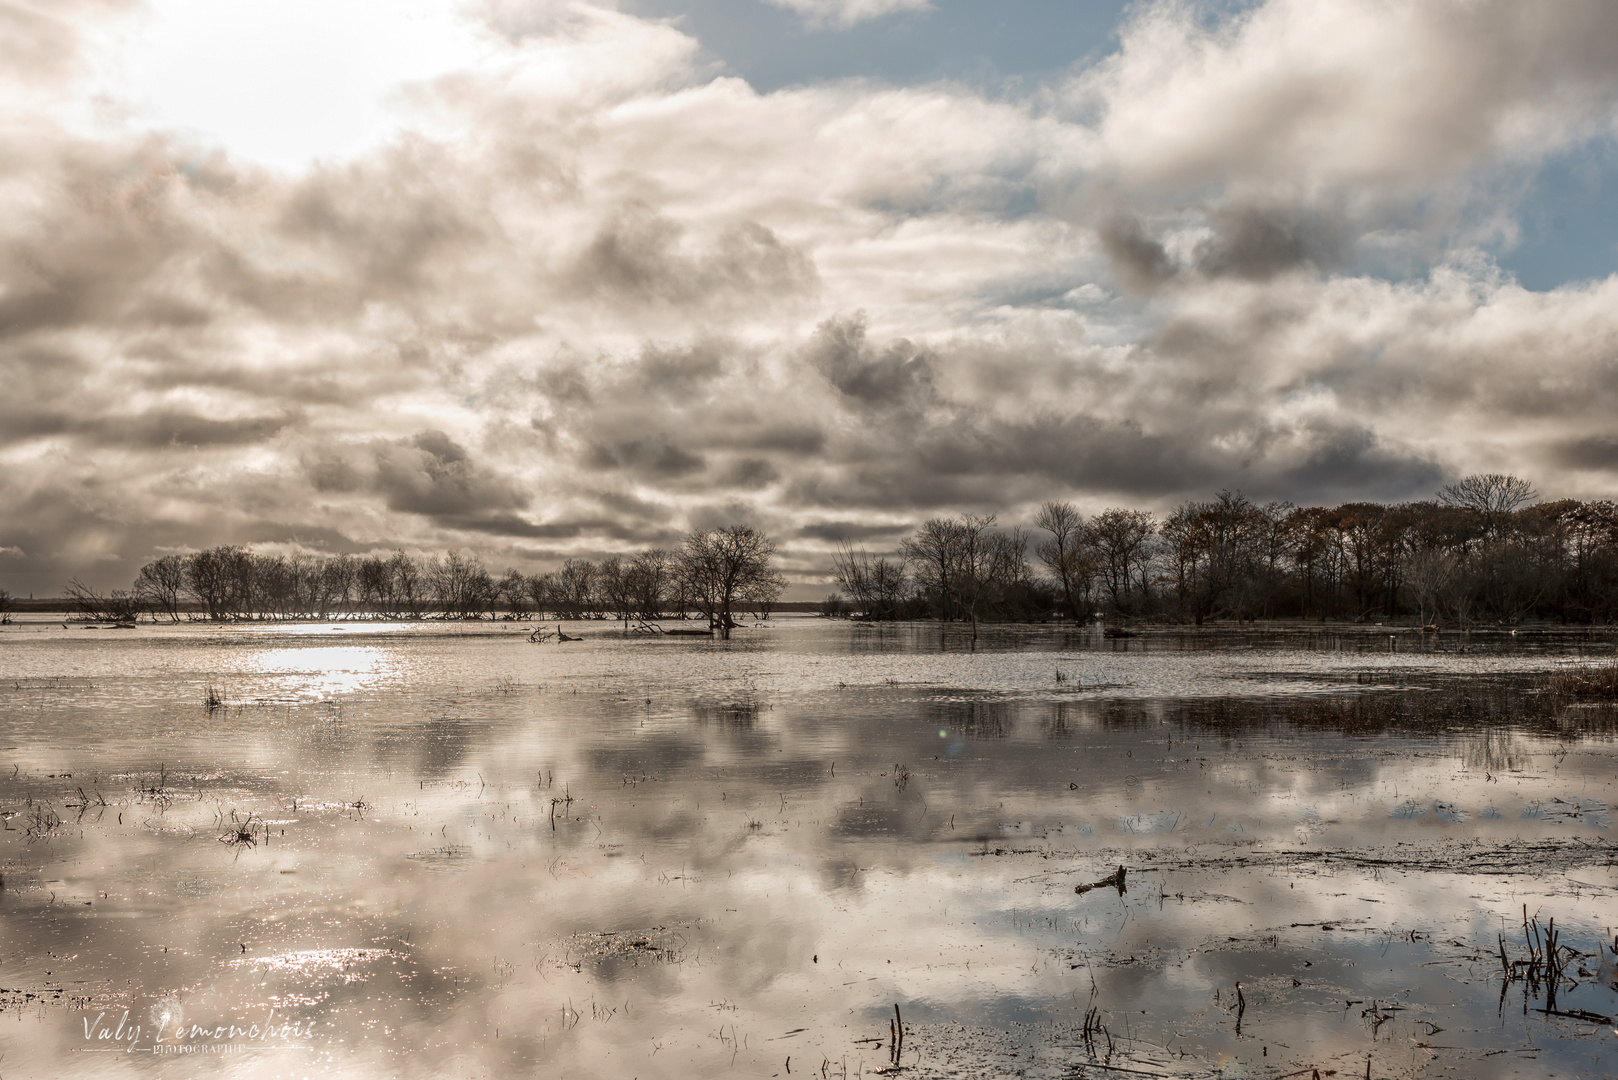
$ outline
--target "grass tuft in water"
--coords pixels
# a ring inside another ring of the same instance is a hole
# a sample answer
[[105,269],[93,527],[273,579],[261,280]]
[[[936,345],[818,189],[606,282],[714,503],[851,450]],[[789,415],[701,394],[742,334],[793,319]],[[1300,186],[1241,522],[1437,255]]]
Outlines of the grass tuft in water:
[[1556,696],[1566,698],[1618,701],[1618,658],[1608,661],[1584,664],[1566,669],[1553,676],[1548,683],[1548,689]]

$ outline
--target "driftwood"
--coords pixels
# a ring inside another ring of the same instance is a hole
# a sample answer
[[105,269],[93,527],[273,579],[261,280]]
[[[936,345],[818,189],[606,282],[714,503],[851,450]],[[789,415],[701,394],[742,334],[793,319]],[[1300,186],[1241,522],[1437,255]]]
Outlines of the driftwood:
[[1077,885],[1075,889],[1075,893],[1082,894],[1099,888],[1110,887],[1116,887],[1121,897],[1126,893],[1125,879],[1126,875],[1126,868],[1120,864],[1115,872],[1095,882]]

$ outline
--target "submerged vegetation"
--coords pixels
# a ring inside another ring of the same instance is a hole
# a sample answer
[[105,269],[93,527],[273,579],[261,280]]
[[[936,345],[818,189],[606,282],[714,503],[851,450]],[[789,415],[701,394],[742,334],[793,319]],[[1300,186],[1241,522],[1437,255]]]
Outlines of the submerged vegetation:
[[1618,657],[1607,661],[1580,665],[1568,668],[1551,677],[1549,683],[1549,690],[1557,697],[1618,702]]

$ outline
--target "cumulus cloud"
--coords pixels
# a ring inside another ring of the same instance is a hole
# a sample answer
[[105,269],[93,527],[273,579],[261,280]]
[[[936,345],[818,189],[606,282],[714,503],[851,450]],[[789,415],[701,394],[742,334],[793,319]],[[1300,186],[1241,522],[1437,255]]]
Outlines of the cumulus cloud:
[[[1530,293],[1495,265],[1543,156],[1612,134],[1618,81],[1607,5],[1269,0],[1222,19],[1175,1],[1136,8],[1114,54],[1021,97],[958,86],[840,82],[765,93],[711,71],[679,27],[585,3],[480,5],[485,62],[407,89],[413,120],[387,145],[299,170],[271,170],[189,136],[75,123],[26,96],[0,102],[0,549],[9,550],[4,585],[44,592],[100,566],[114,585],[158,552],[223,541],[341,549],[466,546],[520,565],[677,539],[683,530],[741,515],[787,538],[790,566],[812,572],[837,535],[888,543],[926,516],[969,508],[1018,515],[1046,497],[1161,507],[1223,486],[1302,501],[1418,497],[1465,470],[1522,471],[1548,493],[1605,497],[1618,487],[1611,418],[1618,400],[1618,278]],[[58,96],[80,84],[85,35],[119,5],[5,6],[57,58],[6,76]],[[876,8],[822,3],[819,18]]]

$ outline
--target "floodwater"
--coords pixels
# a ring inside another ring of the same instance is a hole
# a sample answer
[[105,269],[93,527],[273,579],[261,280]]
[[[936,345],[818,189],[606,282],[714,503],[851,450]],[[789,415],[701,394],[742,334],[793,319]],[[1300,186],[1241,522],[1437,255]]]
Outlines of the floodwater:
[[[0,632],[0,1076],[693,1077],[1025,1077],[1593,1077],[1618,1075],[1617,855],[1612,827],[1618,711],[1560,704],[1541,688],[1558,665],[1613,653],[1612,636],[1574,634],[1158,633],[1116,641],[1089,630],[989,627],[974,647],[963,630],[778,618],[731,641],[626,636],[605,622],[570,626],[584,641],[535,644],[517,623],[251,625],[93,630],[33,618]],[[1528,973],[1524,921],[1560,935],[1557,998]]]

